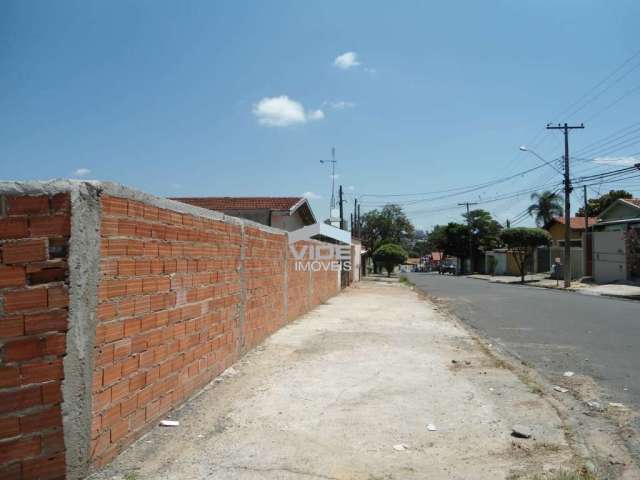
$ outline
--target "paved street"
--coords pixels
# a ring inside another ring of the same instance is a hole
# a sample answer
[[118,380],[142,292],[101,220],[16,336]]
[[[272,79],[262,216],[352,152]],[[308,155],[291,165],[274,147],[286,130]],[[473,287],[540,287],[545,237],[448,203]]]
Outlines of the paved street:
[[568,370],[591,377],[603,388],[602,397],[605,401],[620,402],[640,408],[640,302],[602,297],[592,297],[573,293],[526,286],[498,284],[469,278],[416,273],[409,276],[419,289],[433,296],[448,300],[451,309],[458,317],[487,336],[503,344],[508,350],[534,366],[552,379]]

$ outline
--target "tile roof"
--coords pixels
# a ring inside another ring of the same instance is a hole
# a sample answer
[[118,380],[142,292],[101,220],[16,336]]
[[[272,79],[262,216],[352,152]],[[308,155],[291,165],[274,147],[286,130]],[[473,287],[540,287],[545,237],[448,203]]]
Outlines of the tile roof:
[[261,210],[284,211],[289,210],[304,199],[304,197],[186,197],[184,198],[171,198],[174,200],[200,207],[218,211],[241,210]]
[[640,207],[640,198],[632,198],[628,199],[624,199],[625,202],[630,203],[635,206],[638,207]]
[[[585,222],[584,217],[570,217],[570,228],[573,230],[584,230]],[[597,222],[597,217],[589,217],[588,222],[588,226],[591,226]],[[557,223],[564,224],[565,222],[564,217],[555,217],[554,219]]]

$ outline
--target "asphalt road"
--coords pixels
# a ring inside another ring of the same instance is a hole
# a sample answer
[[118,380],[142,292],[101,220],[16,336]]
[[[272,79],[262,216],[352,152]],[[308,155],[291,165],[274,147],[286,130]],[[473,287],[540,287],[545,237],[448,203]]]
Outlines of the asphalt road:
[[509,351],[529,363],[552,379],[568,370],[592,377],[601,388],[603,401],[620,402],[640,409],[640,301],[590,296],[535,287],[492,283],[483,280],[423,273],[411,273],[408,278],[421,290],[430,295],[447,300],[451,311],[466,323],[505,347]]

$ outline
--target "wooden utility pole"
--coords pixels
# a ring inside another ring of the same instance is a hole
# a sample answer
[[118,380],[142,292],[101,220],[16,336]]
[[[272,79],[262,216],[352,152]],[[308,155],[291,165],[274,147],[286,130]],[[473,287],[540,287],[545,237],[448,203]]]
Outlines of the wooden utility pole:
[[569,131],[573,129],[583,129],[585,125],[573,126],[569,126],[567,123],[555,125],[548,124],[546,128],[554,130],[563,130],[564,136],[564,199],[565,206],[564,210],[565,228],[564,251],[564,287],[569,288],[571,284],[571,239],[570,216],[570,196],[572,189],[570,182],[569,141]]
[[460,206],[466,206],[467,218],[468,229],[469,259],[469,274],[473,273],[473,247],[471,226],[470,205],[477,205],[477,203],[465,202],[457,204]]

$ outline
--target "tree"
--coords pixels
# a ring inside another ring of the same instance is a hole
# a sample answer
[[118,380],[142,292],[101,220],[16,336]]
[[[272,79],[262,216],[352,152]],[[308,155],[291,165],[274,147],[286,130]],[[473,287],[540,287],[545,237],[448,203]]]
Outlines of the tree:
[[443,252],[445,255],[449,255],[464,258],[468,257],[468,238],[469,230],[467,225],[451,222],[445,226],[436,226],[429,237],[436,250]]
[[506,244],[509,251],[513,253],[517,265],[521,275],[521,282],[524,283],[527,264],[533,257],[535,249],[540,246],[548,246],[551,242],[551,238],[548,232],[540,228],[515,227],[503,230],[500,235],[501,240]]
[[376,261],[384,266],[387,271],[387,276],[389,277],[397,265],[399,265],[405,262],[407,258],[407,253],[402,246],[392,243],[388,243],[380,246],[376,249],[373,255]]
[[[612,204],[618,199],[622,198],[626,199],[634,197],[630,192],[623,190],[612,190],[605,194],[604,194],[597,198],[589,199],[587,203],[589,216],[592,217],[597,217]],[[584,207],[581,207],[575,215],[583,218],[585,215]]]
[[536,202],[529,206],[527,210],[528,214],[534,216],[536,224],[540,227],[545,227],[550,224],[554,217],[562,216],[563,212],[562,201],[562,196],[554,192],[549,191],[545,191],[541,193],[533,193],[531,196],[531,200]]
[[405,248],[409,248],[414,234],[414,226],[399,206],[391,204],[384,207],[380,210],[376,209],[363,214],[362,218],[361,235],[362,242],[374,262],[374,270],[378,272],[378,266],[374,256],[371,254],[381,245],[387,243],[393,243],[401,245]]
[[499,234],[502,228],[499,222],[494,219],[488,211],[479,209],[469,211],[469,215],[463,213],[463,218],[467,221],[472,233],[472,246],[474,251],[483,250],[490,250],[498,247],[500,243],[499,238]]

